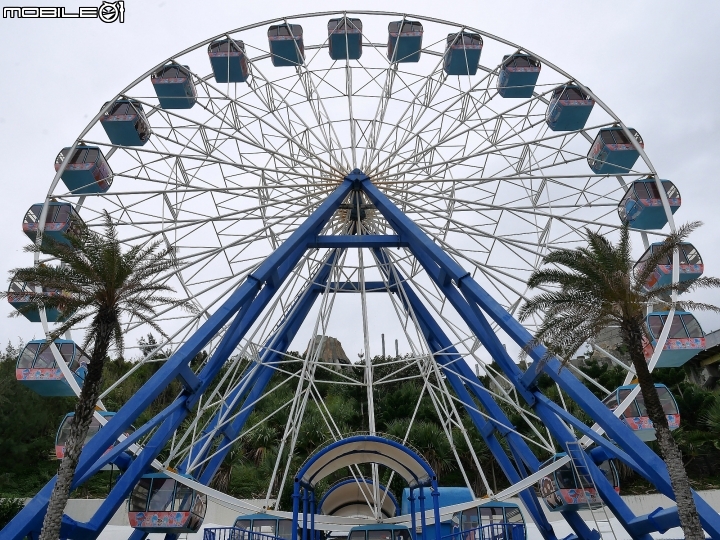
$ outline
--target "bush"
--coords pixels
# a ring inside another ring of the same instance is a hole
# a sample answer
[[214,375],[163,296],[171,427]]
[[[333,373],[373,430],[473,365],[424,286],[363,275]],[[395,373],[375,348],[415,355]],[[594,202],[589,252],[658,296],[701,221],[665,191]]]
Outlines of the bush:
[[12,498],[7,498],[5,499],[0,499],[0,529],[6,526],[12,519],[16,515],[17,515],[24,506],[24,502],[22,499]]

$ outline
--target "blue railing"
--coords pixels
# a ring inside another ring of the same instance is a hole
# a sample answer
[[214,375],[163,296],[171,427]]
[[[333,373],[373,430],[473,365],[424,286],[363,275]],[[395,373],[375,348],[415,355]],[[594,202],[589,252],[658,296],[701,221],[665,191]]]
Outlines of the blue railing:
[[526,540],[526,529],[524,523],[512,523],[500,522],[490,524],[475,528],[462,531],[457,531],[442,537],[443,540]]
[[219,527],[215,528],[206,528],[204,531],[203,540],[288,540],[270,534],[262,533],[236,527]]

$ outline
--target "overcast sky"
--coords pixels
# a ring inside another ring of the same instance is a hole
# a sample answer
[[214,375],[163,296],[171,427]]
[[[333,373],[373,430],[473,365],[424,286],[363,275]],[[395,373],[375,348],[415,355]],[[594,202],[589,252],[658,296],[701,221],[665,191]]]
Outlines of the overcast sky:
[[[645,148],[661,177],[673,180],[682,192],[682,207],[676,215],[677,223],[701,219],[706,225],[691,238],[703,256],[707,275],[720,275],[718,228],[720,221],[718,174],[720,115],[717,96],[720,79],[716,60],[720,27],[720,3],[714,1],[689,3],[660,1],[552,2],[423,1],[299,2],[144,1],[126,0],[125,23],[104,24],[95,20],[0,20],[0,180],[5,191],[0,200],[0,220],[5,232],[0,235],[0,270],[31,264],[33,259],[21,251],[27,240],[21,229],[22,216],[32,203],[41,202],[53,177],[53,161],[59,149],[71,143],[106,100],[161,60],[211,36],[248,24],[283,15],[346,8],[403,11],[465,23],[522,45],[555,63],[591,88],[628,125],[641,131]],[[41,328],[23,319],[5,319],[11,308],[4,302],[0,304],[0,341],[41,337]],[[34,2],[28,5],[65,5],[70,12],[79,5],[98,5],[93,0]],[[706,332],[720,328],[720,314],[699,314],[699,318]],[[720,304],[720,292],[712,292],[696,299]]]

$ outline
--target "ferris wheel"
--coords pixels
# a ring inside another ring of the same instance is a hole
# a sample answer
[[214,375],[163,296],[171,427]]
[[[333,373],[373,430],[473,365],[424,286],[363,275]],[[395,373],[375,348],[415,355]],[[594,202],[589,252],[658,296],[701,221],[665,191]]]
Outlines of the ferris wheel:
[[[525,330],[512,318],[528,294],[527,279],[550,251],[583,245],[586,227],[612,236],[626,220],[647,250],[662,237],[681,201],[677,186],[657,176],[637,130],[626,126],[587,86],[536,53],[472,27],[431,18],[395,13],[343,11],[294,16],[249,25],[205,40],[161,62],[111,97],[73,143],[59,153],[47,195],[26,214],[24,229],[28,236],[60,234],[81,221],[90,228],[100,227],[107,212],[127,247],[161,241],[176,252],[177,267],[156,279],[171,286],[198,309],[191,313],[168,304],[156,321],[169,335],[136,364],[155,361],[158,350],[168,351],[162,385],[179,376],[192,398],[188,414],[163,436],[170,447],[163,459],[148,458],[147,467],[180,472],[206,485],[234,442],[246,435],[244,420],[266,395],[267,380],[288,363],[288,384],[294,386],[285,434],[264,496],[273,511],[280,511],[278,494],[293,480],[292,459],[308,402],[316,400],[314,381],[342,368],[321,358],[322,344],[341,320],[352,321],[356,342],[347,344],[362,351],[370,435],[376,434],[373,394],[385,380],[376,381],[370,361],[378,340],[369,298],[385,292],[384,318],[391,318],[409,354],[388,363],[414,363],[441,421],[457,425],[462,407],[476,410],[477,422],[511,426],[503,410],[511,410],[531,428],[530,436],[512,428],[505,434],[532,454],[569,453],[552,426],[537,428],[546,419],[517,381],[525,378],[500,343],[521,348],[540,320],[531,320]],[[703,335],[691,315],[672,312],[649,314],[654,341],[647,350],[651,368],[683,361],[665,346],[668,339],[699,340]],[[108,427],[131,420],[151,394],[141,393],[111,419]],[[611,435],[583,393],[574,386],[570,395]],[[555,382],[565,390],[584,374],[572,366]],[[129,342],[143,335],[140,321],[123,321]],[[335,440],[346,436],[325,409],[324,422]],[[483,494],[494,494],[471,446]],[[203,350],[208,357],[190,373],[181,366]],[[133,440],[135,456],[143,456],[150,432]],[[291,345],[300,348],[311,338],[305,355],[283,361]],[[699,264],[689,247],[674,266]],[[513,483],[536,472],[529,459]],[[46,331],[58,314],[37,313]],[[534,509],[528,482],[516,489]],[[203,382],[211,374],[223,379],[211,392]],[[631,403],[638,393],[629,386],[618,401]],[[633,369],[607,351],[601,352],[628,371],[627,385]],[[76,394],[69,370],[79,363],[68,361],[62,372]],[[560,422],[577,430],[566,407]],[[686,335],[669,334],[676,317]],[[479,374],[490,378],[493,388],[479,388]],[[672,269],[661,278],[677,282],[682,276]],[[578,431],[586,447],[599,441]],[[399,366],[386,380],[403,380]],[[84,478],[97,468],[86,459]],[[642,449],[633,459],[653,461]],[[111,394],[124,379],[110,386],[101,399]]]

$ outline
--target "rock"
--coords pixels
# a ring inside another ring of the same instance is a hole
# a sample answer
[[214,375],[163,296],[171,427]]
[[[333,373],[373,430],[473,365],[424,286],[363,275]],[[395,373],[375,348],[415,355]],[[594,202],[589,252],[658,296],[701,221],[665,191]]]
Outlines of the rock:
[[309,342],[304,354],[306,357],[310,352],[315,350],[319,346],[321,348],[318,360],[325,363],[333,363],[341,365],[350,365],[351,363],[343,349],[339,340],[330,336],[322,336],[318,335]]

